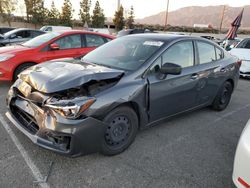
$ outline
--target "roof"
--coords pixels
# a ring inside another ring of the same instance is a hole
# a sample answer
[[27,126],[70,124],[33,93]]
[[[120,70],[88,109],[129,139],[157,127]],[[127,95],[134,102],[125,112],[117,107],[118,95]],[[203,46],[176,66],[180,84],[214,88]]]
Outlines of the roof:
[[123,36],[122,39],[123,37],[132,38],[144,38],[150,40],[154,40],[166,42],[166,43],[180,39],[196,39],[205,41],[210,43],[214,43],[209,40],[201,37],[195,36],[183,35],[171,34],[167,34],[151,33],[144,33],[142,34],[136,34]]
[[114,39],[115,38],[114,36],[101,33],[88,31],[80,30],[67,30],[65,31],[56,31],[56,33],[67,35],[68,34],[75,34],[79,33],[84,34],[92,34],[99,35],[105,37]]
[[178,39],[185,38],[195,38],[190,36],[184,35],[180,35],[170,34],[166,34],[150,33],[146,33],[148,34],[142,33],[144,34],[137,34],[124,36],[124,37],[133,38],[133,37],[135,38],[139,37],[153,40],[159,40],[166,41]]

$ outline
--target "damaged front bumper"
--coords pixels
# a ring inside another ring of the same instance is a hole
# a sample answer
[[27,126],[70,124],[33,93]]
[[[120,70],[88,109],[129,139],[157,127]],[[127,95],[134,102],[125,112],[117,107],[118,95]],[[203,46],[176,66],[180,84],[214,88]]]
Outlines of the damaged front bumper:
[[15,93],[11,87],[7,100],[8,111],[6,115],[13,124],[22,132],[34,143],[44,148],[63,154],[72,156],[76,156],[88,154],[100,151],[101,144],[103,137],[106,124],[96,119],[91,117],[87,117],[73,120],[64,118],[61,116],[49,110],[46,110],[31,101],[20,96]]

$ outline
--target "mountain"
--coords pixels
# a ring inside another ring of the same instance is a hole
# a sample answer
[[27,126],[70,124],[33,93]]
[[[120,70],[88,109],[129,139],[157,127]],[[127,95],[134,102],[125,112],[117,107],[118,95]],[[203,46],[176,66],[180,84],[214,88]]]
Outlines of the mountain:
[[[175,11],[169,12],[168,19],[168,24],[169,24],[173,26],[192,26],[195,24],[211,24],[214,28],[218,28],[220,24],[222,15],[223,7],[223,5],[219,6],[208,6],[204,7],[198,6],[194,6],[182,8]],[[146,17],[142,19],[138,19],[137,18],[136,23],[147,24],[153,24],[153,25],[157,24],[164,25],[165,21],[166,12],[164,11],[152,16]],[[226,28],[230,27],[230,24],[236,17],[239,14],[243,7],[231,7],[227,6],[225,13],[223,24],[223,27]],[[241,28],[246,29],[250,29],[250,5],[244,7],[244,11]]]

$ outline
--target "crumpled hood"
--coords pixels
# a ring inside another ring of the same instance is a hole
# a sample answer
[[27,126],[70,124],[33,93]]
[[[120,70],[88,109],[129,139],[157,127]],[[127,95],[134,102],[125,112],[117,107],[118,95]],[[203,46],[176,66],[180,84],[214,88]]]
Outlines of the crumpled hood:
[[31,85],[35,89],[44,93],[52,93],[72,88],[75,88],[93,80],[102,80],[116,78],[120,76],[124,73],[123,71],[109,68],[93,64],[84,63],[79,60],[69,59],[61,60],[43,63],[32,67],[24,71],[20,74],[19,78]]

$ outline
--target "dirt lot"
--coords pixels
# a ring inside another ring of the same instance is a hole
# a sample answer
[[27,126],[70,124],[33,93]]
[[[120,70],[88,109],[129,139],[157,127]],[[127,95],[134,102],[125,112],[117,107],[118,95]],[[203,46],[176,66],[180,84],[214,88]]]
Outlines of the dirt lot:
[[[96,187],[133,187],[137,188],[142,187],[163,187],[178,188],[183,187],[198,188],[202,187],[225,188],[233,187],[231,179],[235,149],[241,132],[250,116],[250,81],[246,80],[240,80],[238,86],[233,95],[231,103],[225,111],[221,112],[215,112],[207,108],[189,113],[176,118],[152,128],[142,131],[138,134],[134,144],[126,151],[118,156],[108,157],[96,154],[74,158],[64,157],[36,146],[13,126],[5,117],[5,98],[9,85],[8,83],[0,83],[0,117],[4,118],[0,124],[0,187]],[[53,162],[52,170],[47,183],[35,183],[39,174],[46,177],[51,162]]]

